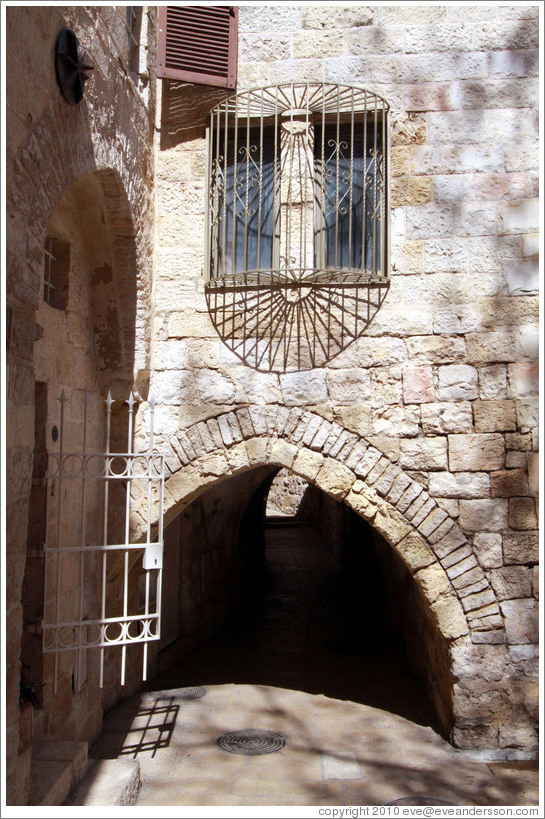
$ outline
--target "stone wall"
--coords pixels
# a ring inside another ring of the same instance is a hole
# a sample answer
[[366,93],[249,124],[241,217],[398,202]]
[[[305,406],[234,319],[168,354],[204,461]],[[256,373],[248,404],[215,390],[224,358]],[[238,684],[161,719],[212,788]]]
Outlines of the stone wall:
[[[260,372],[245,365],[220,339],[208,311],[204,290],[207,156],[204,129],[175,127],[166,139],[155,139],[155,11],[146,12],[147,48],[140,78],[127,65],[124,7],[10,7],[6,9],[7,86],[6,203],[6,295],[10,326],[7,360],[7,483],[6,610],[7,623],[6,716],[8,802],[24,805],[28,788],[30,744],[18,705],[23,590],[34,451],[35,382],[80,389],[91,386],[96,398],[111,379],[120,393],[132,381],[143,401],[139,415],[146,430],[148,386],[156,398],[157,443],[167,462],[166,520],[171,521],[193,500],[229,476],[254,468],[284,467],[352,507],[401,554],[443,641],[437,651],[447,650],[452,677],[453,739],[458,745],[530,753],[536,748],[537,673],[538,273],[538,8],[534,6],[281,6],[242,6],[239,11],[239,89],[295,81],[360,84],[384,96],[391,105],[391,281],[385,301],[364,334],[323,367]],[[95,287],[90,313],[76,312],[57,327],[38,325],[59,350],[40,348],[36,314],[43,300],[43,249],[55,211],[68,191],[78,209],[78,180],[90,178],[105,206],[102,216],[112,256],[96,258],[94,239],[81,230],[87,251],[86,270]],[[95,66],[83,103],[71,107],[59,96],[51,54],[58,30],[73,27]],[[104,312],[115,296],[119,308],[112,339]],[[138,431],[137,446],[147,446],[146,433]],[[116,268],[115,288],[104,267]],[[120,694],[113,682],[108,697]]]
[[[154,12],[145,15],[149,49],[142,50],[144,68],[140,77],[130,71],[124,7],[61,7],[13,6],[6,9],[7,121],[6,160],[6,301],[11,322],[7,356],[7,467],[9,476],[7,500],[7,661],[6,764],[8,804],[27,803],[31,741],[26,715],[20,728],[19,690],[22,631],[40,628],[34,621],[23,624],[22,591],[25,596],[25,618],[36,608],[31,597],[41,593],[22,586],[26,565],[28,582],[34,573],[27,560],[27,534],[34,444],[35,382],[47,385],[49,411],[45,426],[48,452],[56,449],[49,433],[58,420],[58,391],[65,387],[68,397],[77,396],[70,420],[73,429],[81,432],[82,390],[87,389],[101,405],[105,386],[125,395],[134,382],[145,394],[148,374],[153,217],[152,182],[153,129],[156,85],[153,80],[155,44]],[[100,709],[94,660],[89,660],[89,692],[72,693],[70,661],[62,660],[61,688],[55,706],[49,693],[40,729],[46,735],[90,739],[100,730]],[[72,106],[62,98],[55,78],[54,47],[58,31],[70,27],[86,50],[94,68],[81,104]],[[47,234],[53,228],[73,244],[67,312],[44,305],[44,249]],[[51,663],[44,661],[46,692],[52,691]],[[98,422],[88,443],[94,446],[104,433]],[[68,530],[73,522],[74,512],[65,519]]]
[[[157,273],[151,386],[159,404],[159,440],[178,486],[180,430],[201,429],[202,420],[230,416],[246,407],[309,413],[304,441],[318,440],[321,418],[370,445],[396,468],[460,529],[465,542],[447,563],[455,583],[473,583],[472,593],[479,596],[483,577],[498,602],[506,637],[480,637],[480,647],[463,639],[450,651],[453,681],[463,667],[465,678],[490,683],[485,656],[497,657],[494,683],[503,708],[490,698],[482,718],[483,700],[474,683],[471,694],[462,680],[454,685],[455,712],[460,702],[456,741],[487,747],[534,748],[532,702],[536,690],[538,389],[538,162],[537,155],[538,9],[530,6],[404,6],[394,7],[240,7],[238,89],[295,80],[358,84],[382,94],[391,105],[391,277],[388,295],[366,332],[322,368],[261,372],[246,366],[219,338],[209,315],[204,290],[206,147],[204,136],[184,140],[157,155]],[[496,718],[514,697],[518,723],[510,741]],[[494,620],[486,592],[472,619]],[[200,483],[219,479],[205,472]]]

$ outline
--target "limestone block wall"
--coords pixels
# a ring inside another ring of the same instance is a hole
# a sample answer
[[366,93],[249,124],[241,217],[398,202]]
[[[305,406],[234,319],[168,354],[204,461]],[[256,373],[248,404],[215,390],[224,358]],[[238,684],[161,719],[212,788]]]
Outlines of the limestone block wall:
[[[88,444],[103,446],[103,425],[99,418],[105,386],[124,393],[135,383],[145,393],[148,372],[153,213],[153,133],[156,86],[152,80],[155,61],[155,11],[145,10],[148,47],[142,49],[143,67],[140,77],[130,70],[124,7],[26,6],[6,8],[6,184],[6,302],[10,321],[6,362],[7,452],[8,487],[7,500],[6,616],[8,637],[6,678],[7,798],[9,804],[26,804],[32,736],[20,721],[19,688],[24,603],[28,615],[42,590],[23,583],[27,558],[28,509],[31,501],[35,418],[35,382],[47,385],[49,405],[45,427],[48,451],[56,449],[50,430],[58,422],[60,389],[75,399],[70,420],[72,442],[81,433],[83,389],[92,392],[93,429]],[[42,720],[41,732],[90,740],[100,728],[100,697],[97,693],[96,666],[89,662],[89,692],[77,695],[71,691],[71,671],[64,667],[62,690],[54,709]],[[81,103],[72,107],[61,96],[55,77],[54,46],[58,32],[66,27],[74,31],[94,68]],[[43,303],[45,239],[52,227],[73,245],[67,312],[57,311]],[[47,692],[51,691],[50,664],[45,663]],[[27,622],[26,628],[37,629],[37,622]],[[68,513],[65,524],[69,531],[72,522]],[[67,599],[73,590],[69,578]]]
[[[506,638],[481,636],[481,647],[458,645],[451,653],[452,682],[461,711],[457,729],[475,744],[523,749],[533,748],[537,663],[538,328],[538,152],[537,147],[538,9],[526,5],[494,6],[302,7],[240,7],[238,90],[294,80],[357,84],[383,95],[391,104],[391,281],[385,302],[364,334],[322,368],[261,373],[245,365],[219,338],[208,313],[204,290],[206,147],[204,134],[157,153],[157,221],[151,389],[158,403],[158,440],[176,474],[180,431],[227,411],[272,405],[307,411],[366,441],[414,482],[460,527],[469,551],[457,556],[460,576],[477,564],[499,602]],[[511,698],[518,728],[497,726],[493,696],[486,695],[492,680],[504,706]],[[482,679],[482,691],[466,689],[460,675]],[[477,711],[487,714],[488,727],[474,726]]]

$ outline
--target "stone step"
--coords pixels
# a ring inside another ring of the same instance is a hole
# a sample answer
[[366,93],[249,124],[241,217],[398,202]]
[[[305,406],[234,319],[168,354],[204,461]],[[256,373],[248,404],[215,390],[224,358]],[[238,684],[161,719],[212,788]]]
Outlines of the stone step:
[[79,782],[86,772],[88,763],[87,757],[88,747],[88,742],[56,741],[43,741],[33,749],[31,764],[31,779],[29,800],[28,804],[36,806],[57,805],[62,805],[73,787]]
[[72,806],[93,806],[134,805],[142,785],[140,777],[140,766],[138,760],[128,760],[127,759],[95,759],[90,761],[86,775],[69,796],[63,804]]

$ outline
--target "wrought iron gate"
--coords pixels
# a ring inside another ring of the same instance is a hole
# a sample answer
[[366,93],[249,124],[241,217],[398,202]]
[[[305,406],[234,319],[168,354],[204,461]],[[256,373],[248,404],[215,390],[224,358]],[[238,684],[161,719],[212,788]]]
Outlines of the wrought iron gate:
[[[59,652],[77,651],[76,670],[85,665],[86,648],[100,648],[100,687],[104,684],[105,649],[116,646],[121,647],[120,683],[125,685],[127,646],[143,645],[142,678],[147,678],[148,643],[160,638],[161,583],[162,579],[164,457],[153,450],[154,401],[149,402],[148,449],[144,452],[133,452],[135,400],[132,391],[127,402],[128,412],[116,416],[126,428],[126,451],[112,451],[112,406],[115,402],[107,393],[105,418],[100,419],[105,432],[105,451],[93,451],[89,444],[90,432],[96,440],[100,424],[90,422],[90,396],[84,392],[82,414],[77,410],[67,419],[69,400],[63,392],[60,398],[60,423],[56,435],[59,450],[48,455],[48,522],[45,549],[45,599],[42,625],[44,653],[55,652],[55,691],[57,686]],[[74,449],[74,440],[79,431],[81,443]],[[159,522],[152,528],[152,517]]]

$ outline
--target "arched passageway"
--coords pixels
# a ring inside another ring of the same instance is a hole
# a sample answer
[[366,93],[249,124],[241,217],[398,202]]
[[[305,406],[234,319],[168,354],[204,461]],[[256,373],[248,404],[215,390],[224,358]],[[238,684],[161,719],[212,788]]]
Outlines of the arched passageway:
[[[264,470],[264,477],[283,466],[333,498],[343,503],[376,531],[403,562],[424,602],[424,620],[436,631],[437,639],[428,643],[426,667],[433,670],[433,696],[445,731],[452,717],[451,741],[459,747],[489,747],[497,742],[496,711],[475,716],[475,698],[479,697],[481,678],[486,679],[488,663],[499,654],[501,662],[506,661],[506,651],[497,648],[505,643],[504,624],[496,596],[476,558],[472,545],[455,519],[410,475],[366,440],[312,412],[282,406],[249,406],[202,421],[170,437],[164,444],[168,473],[165,485],[164,524],[170,523],[191,504],[211,492],[221,495],[230,478],[240,478],[258,468]],[[508,692],[501,693],[502,721],[516,718]],[[220,600],[227,586],[218,568]]]
[[308,484],[296,517],[266,516],[267,498],[277,467],[260,467],[221,483],[191,503],[166,529],[163,633],[158,664],[177,685],[257,684],[300,691],[371,705],[450,733],[449,688],[441,683],[448,669],[447,648],[426,612],[425,602],[406,567],[381,536],[346,506]]

